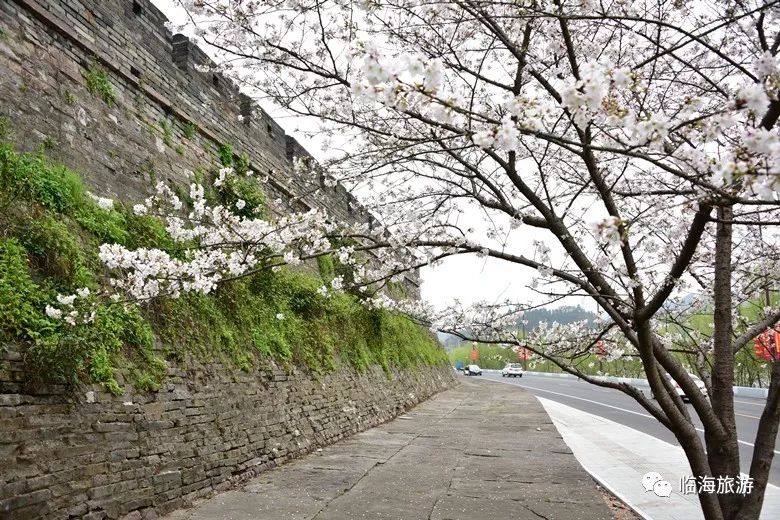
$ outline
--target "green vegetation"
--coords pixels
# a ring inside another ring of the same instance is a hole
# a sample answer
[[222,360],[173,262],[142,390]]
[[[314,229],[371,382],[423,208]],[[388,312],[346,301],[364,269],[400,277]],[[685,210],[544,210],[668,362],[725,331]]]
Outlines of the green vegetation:
[[[584,309],[580,306],[572,306],[568,305],[549,309],[545,307],[527,310],[523,313],[522,318],[518,319],[516,325],[518,330],[526,329],[530,331],[538,327],[541,322],[564,324],[569,324],[582,321],[593,323],[597,320],[597,315]],[[524,325],[523,321],[527,322]]]
[[10,125],[7,118],[0,116],[0,142],[4,142],[9,138],[11,134]]
[[[216,200],[221,204],[233,208],[234,212],[244,217],[261,218],[267,219],[271,216],[266,195],[257,179],[246,175],[249,168],[249,158],[244,154],[234,160],[232,148],[230,145],[223,145],[219,150],[220,164],[224,167],[234,167],[235,175],[228,176],[218,194],[211,190],[206,194],[207,199]],[[203,171],[195,171],[195,178],[196,182],[202,183],[205,176]],[[241,199],[244,203],[243,207],[239,209],[236,204]]]
[[246,154],[242,154],[233,161],[234,165],[235,172],[240,175],[244,175],[248,172],[250,164],[249,158]]
[[[225,167],[233,167],[236,174],[228,176],[218,194],[211,188],[206,193],[206,198],[212,201],[216,201],[225,206],[231,207],[235,213],[244,217],[263,218],[270,218],[270,211],[268,204],[268,198],[259,182],[255,178],[245,175],[249,168],[249,159],[244,155],[233,161],[233,148],[229,145],[223,145],[219,150],[220,164]],[[203,184],[206,174],[201,170],[196,170],[195,175],[195,182]],[[239,199],[244,201],[244,205],[240,210],[236,205]],[[212,183],[204,183],[209,187]]]
[[[644,374],[640,360],[636,357],[624,356],[620,359],[609,361],[594,354],[582,355],[571,365],[581,372],[588,375],[606,375],[642,378]],[[496,345],[477,343],[478,359],[476,363],[483,369],[502,369],[506,363],[519,362],[517,353],[511,349]],[[527,370],[551,373],[559,373],[563,371],[552,362],[536,356],[526,362]],[[465,364],[470,364],[470,354],[474,343],[465,343],[449,352],[450,363],[454,365],[459,361]]]
[[[166,359],[182,359],[192,355],[204,360],[221,360],[246,371],[272,360],[289,366],[298,365],[320,374],[333,369],[339,359],[360,371],[375,363],[386,369],[444,362],[446,357],[428,332],[404,318],[381,310],[366,309],[352,295],[340,294],[326,298],[317,291],[324,281],[320,277],[291,270],[269,271],[225,284],[212,295],[189,294],[177,299],[161,298],[141,307],[126,307],[97,295],[104,287],[106,274],[97,256],[99,244],[109,241],[131,247],[158,247],[179,255],[161,222],[153,217],[136,215],[116,201],[111,209],[101,209],[89,195],[78,175],[38,154],[18,154],[9,145],[0,145],[0,336],[3,342],[12,341],[23,346],[31,376],[42,380],[69,383],[80,381],[102,383],[109,392],[122,393],[121,380],[132,382],[137,388],[150,391],[158,389],[166,374]],[[62,318],[50,318],[43,310],[61,294],[71,294],[83,287],[90,288],[90,296],[84,299],[95,312],[91,324],[68,325]],[[266,198],[258,186],[239,184],[211,197],[244,197],[248,206],[263,212]],[[324,280],[334,271],[332,266],[323,270]]]
[[46,136],[42,142],[41,145],[44,151],[48,151],[52,150],[58,146],[59,145],[58,141],[54,138],[50,136]]
[[333,280],[336,275],[335,272],[335,260],[332,254],[328,254],[317,257],[318,268],[319,270],[320,276],[325,282],[329,282]]
[[[681,337],[676,347],[681,348],[693,348],[694,344],[704,343],[712,334],[713,328],[713,309],[706,309],[699,313],[689,315],[677,323],[665,325],[663,330],[670,334],[677,334]],[[765,386],[769,380],[769,368],[767,363],[755,356],[754,342],[750,341],[747,345],[735,354],[735,365],[734,370],[735,384],[742,386]],[[747,327],[762,320],[764,316],[762,308],[767,305],[775,309],[780,302],[780,293],[775,291],[768,294],[769,302],[763,297],[743,303],[739,308],[735,326],[735,334],[739,335],[744,332]],[[685,355],[677,353],[676,355],[684,364],[687,360]]]
[[77,288],[98,289],[101,271],[96,248],[102,240],[129,244],[138,240],[129,233],[129,229],[142,229],[151,225],[133,221],[142,219],[121,211],[101,209],[88,195],[77,175],[62,167],[48,163],[42,155],[18,155],[6,144],[0,148],[0,206],[4,209],[0,223],[0,333],[4,340],[15,340],[27,345],[26,358],[31,367],[30,373],[48,381],[69,382],[81,379],[103,383],[112,392],[121,392],[115,376],[119,354],[127,348],[129,362],[140,356],[153,360],[151,327],[137,310],[126,311],[120,306],[95,301],[94,318],[89,326],[70,327],[63,320],[49,318],[43,311],[46,305],[55,301],[57,294],[70,294]]
[[163,133],[163,141],[165,145],[172,148],[173,146],[173,134],[171,125],[169,121],[165,119],[161,119],[158,123]]
[[[661,316],[658,332],[664,335],[676,335],[672,355],[691,373],[697,373],[691,354],[683,351],[695,351],[698,345],[705,344],[713,332],[713,314],[711,309],[706,309],[700,312],[677,318],[675,324]],[[643,367],[638,355],[625,355],[614,361],[592,353],[579,356],[572,364],[576,369],[587,375],[605,375],[640,378],[645,378]],[[768,363],[756,357],[753,341],[736,353],[734,370],[735,384],[741,386],[765,386],[769,379]],[[741,334],[749,324],[758,322],[763,318],[762,309],[767,303],[764,297],[741,305],[735,330],[735,334]],[[528,369],[543,372],[559,373],[563,371],[552,362],[537,357],[528,362]],[[449,353],[453,363],[458,359],[467,359],[469,347],[460,347]],[[780,293],[774,292],[769,295],[769,305],[775,308],[780,302]]]
[[116,101],[116,95],[105,71],[95,62],[93,62],[84,74],[89,92],[99,97],[109,106],[113,106]]
[[148,181],[151,186],[155,186],[158,180],[154,162],[150,159],[146,159],[139,165],[138,172],[139,174],[148,179]]
[[75,103],[76,99],[75,95],[69,90],[67,88],[63,93],[63,98],[66,104],[71,105]]
[[233,165],[233,153],[232,146],[228,144],[224,144],[219,147],[218,152],[218,157],[220,162],[224,167],[228,167]]
[[[641,361],[638,357],[626,355],[616,360],[608,360],[603,356],[599,356],[595,354],[590,354],[579,357],[572,366],[584,374],[589,375],[605,375],[623,377],[644,378],[645,376]],[[533,371],[553,373],[559,373],[563,372],[559,367],[552,362],[536,357],[528,361],[528,369]]]
[[192,122],[187,122],[183,127],[182,131],[185,138],[191,141],[195,137],[197,130],[197,126]]
[[[269,211],[267,198],[265,194],[257,180],[250,177],[236,175],[228,177],[224,184],[225,189],[221,189],[219,199],[222,204],[232,207],[234,212],[243,216],[250,217],[255,217],[268,218],[270,214]],[[245,206],[239,210],[236,206],[236,202],[240,199],[245,202]]]
[[385,285],[389,295],[393,298],[398,299],[405,299],[409,297],[409,291],[405,283],[401,282],[396,282],[390,281]]
[[341,294],[326,298],[319,294],[318,289],[322,282],[316,277],[289,270],[283,270],[275,273],[269,271],[222,286],[213,296],[189,295],[178,299],[159,302],[155,311],[167,317],[156,329],[167,345],[207,357],[220,350],[235,361],[236,365],[247,370],[253,365],[255,352],[282,362],[306,366],[315,373],[326,372],[334,368],[336,355],[360,371],[376,363],[388,370],[391,366],[409,366],[422,363],[431,364],[443,361],[445,357],[426,332],[406,319],[384,311],[368,310],[350,296]]

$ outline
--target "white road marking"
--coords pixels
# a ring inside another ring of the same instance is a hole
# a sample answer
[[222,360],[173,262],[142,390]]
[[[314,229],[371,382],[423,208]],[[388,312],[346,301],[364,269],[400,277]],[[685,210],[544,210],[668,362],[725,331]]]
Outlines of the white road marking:
[[[578,400],[587,402],[629,413],[656,420],[652,415],[646,414],[611,405],[610,405],[593,400],[579,397],[568,394],[553,391],[519,384],[514,385],[534,390],[541,391]],[[508,384],[512,384],[514,383],[504,382]]]
[[[756,420],[760,420],[759,416],[752,415],[735,412],[735,415]],[[734,402],[737,403],[749,404],[757,406],[764,406],[760,404],[748,402],[735,399]],[[595,387],[590,390],[596,390],[608,392],[612,392],[614,390]],[[566,394],[560,394],[577,399],[588,400],[580,398]],[[532,387],[527,388],[533,388],[542,391],[551,391]],[[560,382],[555,382],[558,386],[562,386]],[[652,417],[652,416],[644,414],[640,414],[647,417]],[[602,403],[595,402],[598,404],[602,404],[604,406],[609,406]],[[623,409],[617,408],[621,410]]]
[[[495,380],[490,380],[492,381],[521,387],[533,390],[545,392],[578,400],[587,402],[609,408],[628,413],[644,417],[656,421],[656,419],[651,415],[603,403],[593,400],[579,397],[568,394],[553,391],[505,381]],[[754,448],[754,444],[738,439],[738,443],[747,446]],[[700,428],[694,428],[699,432],[704,433],[704,430]],[[775,455],[780,455],[780,451],[774,450]]]
[[[766,402],[758,402],[746,401],[738,399],[734,399],[734,402],[737,403],[755,406],[764,407]],[[560,386],[565,386],[565,380],[561,380],[553,378],[544,378],[546,382]],[[593,390],[610,392],[612,390],[596,387],[591,389]],[[743,415],[746,417],[756,418],[758,417],[747,415]]]
[[745,401],[734,399],[734,402],[738,403],[764,407],[765,405],[765,403],[760,403]]

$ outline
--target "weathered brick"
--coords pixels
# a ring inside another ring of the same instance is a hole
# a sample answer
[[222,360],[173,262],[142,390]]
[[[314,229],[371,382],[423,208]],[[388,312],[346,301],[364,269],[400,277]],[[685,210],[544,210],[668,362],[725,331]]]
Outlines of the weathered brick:
[[7,406],[15,406],[19,405],[22,401],[22,396],[18,394],[0,394],[0,406],[4,407]]
[[38,504],[47,500],[52,497],[52,492],[48,489],[43,489],[28,493],[14,496],[10,498],[0,501],[0,511],[12,511],[26,507],[34,504]]

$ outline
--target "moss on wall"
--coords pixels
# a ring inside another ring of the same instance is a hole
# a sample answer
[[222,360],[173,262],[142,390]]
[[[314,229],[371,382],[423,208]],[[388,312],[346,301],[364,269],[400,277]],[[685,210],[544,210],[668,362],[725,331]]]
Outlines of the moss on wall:
[[[136,215],[119,201],[110,209],[101,208],[88,193],[79,175],[51,161],[43,153],[21,154],[5,143],[0,149],[0,336],[23,345],[31,376],[58,382],[101,382],[113,393],[122,393],[119,381],[128,379],[141,389],[155,390],[166,374],[166,362],[192,355],[226,362],[247,371],[267,360],[306,367],[315,374],[331,371],[339,359],[360,370],[377,363],[386,369],[444,362],[447,358],[428,332],[403,317],[363,307],[353,295],[342,294],[326,297],[317,292],[324,280],[311,274],[284,269],[265,272],[222,285],[213,295],[190,294],[177,299],[160,298],[142,306],[126,306],[93,296],[106,286],[106,274],[97,256],[99,244],[110,241],[130,247],[159,247],[175,254],[173,243],[161,222],[153,217]],[[60,294],[70,294],[83,287],[90,288],[95,309],[94,321],[88,326],[71,327],[45,314],[44,308]],[[237,197],[251,193],[254,206],[262,206],[266,201],[258,186],[236,185]],[[333,267],[321,265],[322,278],[333,278]]]

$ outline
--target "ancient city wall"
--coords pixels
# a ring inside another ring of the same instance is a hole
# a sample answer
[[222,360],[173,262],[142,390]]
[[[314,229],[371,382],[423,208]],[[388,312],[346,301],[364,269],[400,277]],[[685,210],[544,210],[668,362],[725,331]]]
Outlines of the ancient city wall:
[[[362,374],[344,367],[320,377],[289,367],[283,369],[271,363],[263,369],[244,372],[217,364],[204,365],[190,359],[170,368],[166,386],[156,393],[134,392],[129,385],[126,395],[116,397],[94,386],[71,393],[58,386],[31,388],[24,383],[23,355],[12,345],[0,345],[0,518],[152,518],[306,452],[382,422],[453,383],[452,371],[446,366],[423,366],[406,370],[392,369],[389,376],[376,366]],[[189,182],[199,169],[215,167],[219,148],[229,144],[236,155],[246,154],[254,171],[269,176],[266,190],[277,214],[289,207],[327,209],[335,218],[376,224],[342,186],[317,191],[323,180],[295,174],[292,163],[307,151],[222,76],[199,71],[209,60],[201,50],[165,29],[165,17],[147,0],[0,0],[0,130],[22,151],[45,149],[47,154],[84,175],[95,194],[131,202],[145,198],[156,181]],[[97,67],[105,71],[117,101],[108,103],[87,89],[87,75]],[[416,287],[415,275],[406,281]]]

